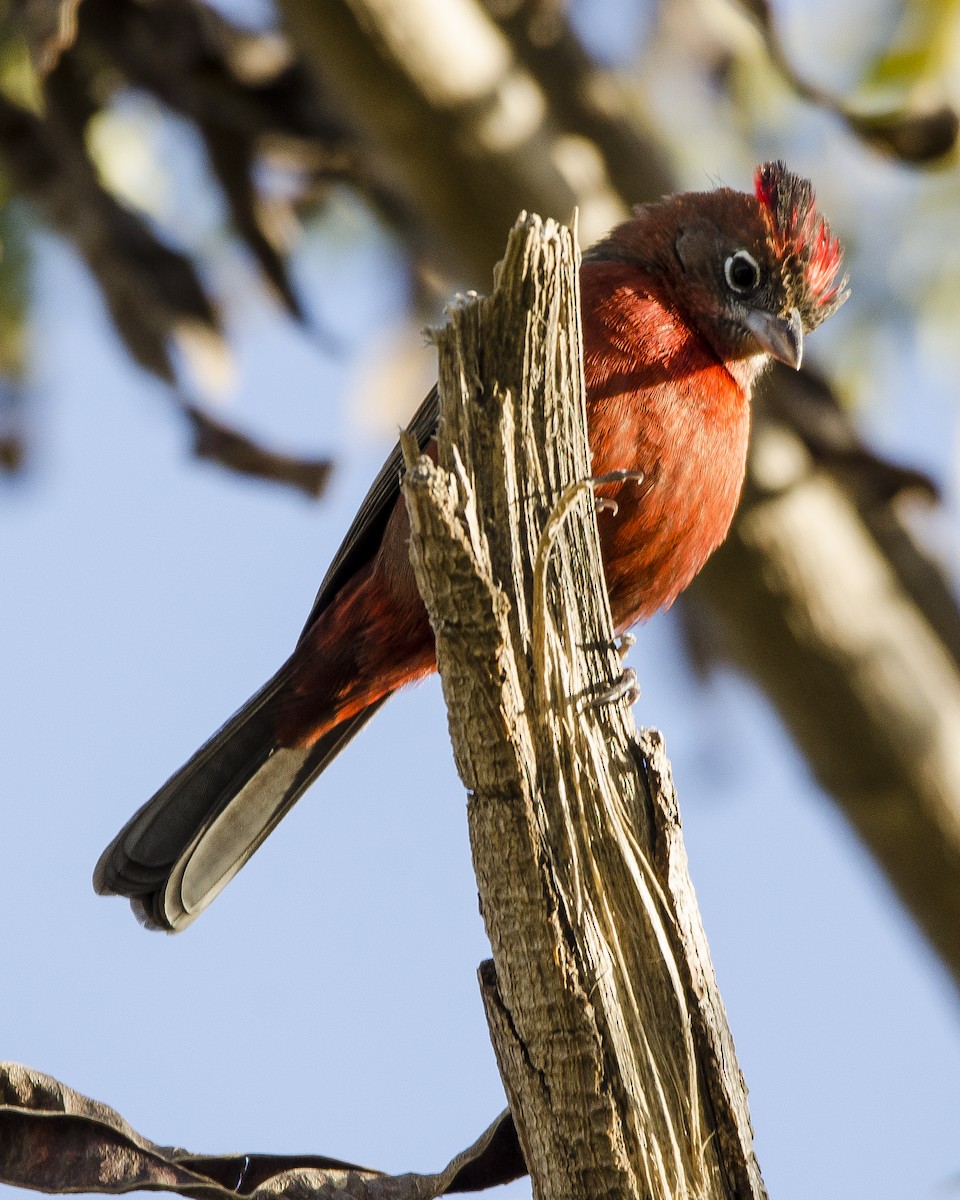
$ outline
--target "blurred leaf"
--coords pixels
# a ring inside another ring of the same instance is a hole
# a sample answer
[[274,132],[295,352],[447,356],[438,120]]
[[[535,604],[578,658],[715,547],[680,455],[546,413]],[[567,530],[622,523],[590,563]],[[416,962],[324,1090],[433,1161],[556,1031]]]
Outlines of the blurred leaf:
[[868,76],[867,83],[890,82],[895,76],[904,96],[902,102],[877,113],[865,113],[858,105],[832,94],[797,74],[777,33],[771,8],[767,0],[736,0],[738,5],[756,24],[765,42],[771,59],[785,79],[801,97],[835,114],[858,136],[876,148],[905,162],[916,165],[928,164],[943,157],[954,149],[960,129],[960,120],[953,109],[945,104],[935,109],[919,110],[913,107],[908,93],[942,61],[940,44],[958,6],[955,0],[945,3],[928,0],[908,8],[908,14],[922,9],[928,18],[915,23],[925,31],[925,38],[891,46],[877,61]]
[[28,334],[28,284],[29,264],[25,214],[18,203],[5,198],[6,188],[0,179],[0,192],[5,196],[0,201],[0,473],[12,475],[21,471],[26,462],[28,433],[24,381],[26,366]]
[[22,207],[14,200],[0,200],[0,376],[21,382],[26,364],[29,256],[26,235],[26,220]]
[[255,189],[253,180],[254,158],[253,140],[247,135],[205,121],[201,127],[211,166],[224,192],[236,232],[253,255],[266,278],[290,315],[299,322],[305,321],[302,307],[291,282],[284,257],[271,238],[268,224],[264,219],[264,206]]
[[870,115],[847,111],[843,114],[849,127],[871,144],[905,162],[918,165],[934,162],[951,152],[956,145],[960,126],[960,119],[953,109],[945,105],[937,109],[926,113],[892,112]]
[[105,187],[123,203],[161,223],[169,217],[174,189],[169,161],[162,161],[156,149],[155,120],[158,109],[139,107],[132,113],[127,105],[99,109],[93,113],[83,132],[83,142],[88,155]]
[[319,497],[325,489],[333,466],[328,459],[304,459],[272,451],[246,435],[217,421],[208,414],[193,406],[187,405],[185,411],[194,431],[194,453],[200,458],[215,462],[233,472],[290,486],[313,498]]
[[24,407],[24,394],[22,388],[0,380],[0,475],[16,475],[24,468],[28,453],[25,430]]
[[865,86],[886,89],[892,86],[903,91],[916,82],[930,66],[930,47],[915,47],[893,48],[877,58],[870,68],[863,81]]
[[759,29],[766,35],[773,35],[773,16],[767,0],[734,0],[738,7],[755,22]]
[[25,447],[21,438],[14,433],[6,433],[0,430],[0,472],[11,475],[19,473],[23,467],[25,459]]
[[174,322],[172,330],[173,345],[179,351],[191,383],[208,399],[221,399],[232,391],[235,381],[234,360],[226,343],[217,330],[212,328],[204,321],[187,318]]
[[894,87],[904,95],[921,83],[931,80],[945,68],[950,42],[955,33],[960,7],[956,0],[914,0],[901,7],[898,29],[882,52],[878,54],[865,73],[861,83],[865,88],[883,90]]
[[851,112],[846,115],[850,126],[873,145],[907,162],[926,163],[942,157],[956,145],[960,122],[955,111],[946,105],[921,111],[911,104],[911,97],[922,88],[928,90],[948,67],[950,43],[960,32],[958,21],[960,6],[956,0],[917,0],[903,7],[898,29],[888,46],[876,57],[863,76],[862,89],[886,99],[885,109],[874,114]]
[[42,86],[23,29],[13,21],[9,12],[5,20],[0,25],[0,92],[16,103],[38,114],[42,109]]
[[201,326],[219,347],[223,358],[230,357],[219,331],[219,322],[189,256],[162,243],[139,217],[123,208],[104,191],[85,211],[89,235],[77,244],[100,284],[114,322],[134,358],[158,376],[172,382],[176,376],[170,356],[170,342],[192,327]]
[[38,203],[49,222],[74,244],[98,280],[115,326],[135,359],[160,377],[172,381],[175,375],[168,346],[178,329],[192,322],[205,325],[211,337],[220,338],[218,319],[188,256],[162,243],[141,218],[123,206],[103,188],[82,146],[75,143],[54,110],[42,119],[0,98],[0,153],[15,189]]
[[11,0],[10,7],[24,30],[32,61],[37,71],[45,75],[56,66],[62,53],[75,42],[77,29],[77,13],[81,0]]

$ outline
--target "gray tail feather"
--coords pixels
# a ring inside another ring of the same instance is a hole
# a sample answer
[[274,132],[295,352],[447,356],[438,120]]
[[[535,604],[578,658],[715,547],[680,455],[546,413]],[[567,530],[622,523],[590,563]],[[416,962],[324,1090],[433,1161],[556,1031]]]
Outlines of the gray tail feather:
[[275,734],[275,716],[270,703],[285,682],[282,670],[226,723],[124,826],[100,857],[92,878],[97,893],[127,896],[137,916],[145,926],[177,933],[193,921],[241,868],[318,775],[382,704],[383,699],[335,727],[308,748],[278,746]]

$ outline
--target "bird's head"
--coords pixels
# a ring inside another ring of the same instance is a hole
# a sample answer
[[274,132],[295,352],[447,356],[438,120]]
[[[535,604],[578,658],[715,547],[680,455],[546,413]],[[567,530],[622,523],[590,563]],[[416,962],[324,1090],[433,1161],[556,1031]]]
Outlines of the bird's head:
[[843,250],[817,209],[811,182],[794,174],[780,161],[763,164],[756,170],[754,195],[723,188],[707,193],[683,193],[637,209],[633,220],[618,228],[600,247],[600,258],[612,253],[642,262],[662,289],[663,300],[708,340],[721,359],[750,378],[772,356],[797,369],[802,359],[803,337],[839,308],[848,296],[846,276],[839,278]]

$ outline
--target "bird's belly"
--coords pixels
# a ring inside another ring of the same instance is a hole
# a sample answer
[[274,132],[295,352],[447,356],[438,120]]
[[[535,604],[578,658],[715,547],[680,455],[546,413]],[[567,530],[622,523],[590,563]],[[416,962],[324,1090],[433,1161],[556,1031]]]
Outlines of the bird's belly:
[[698,495],[669,489],[661,479],[631,503],[629,491],[624,490],[617,512],[601,511],[598,516],[603,563],[614,623],[619,632],[670,606],[681,591],[687,587],[728,532],[738,501],[738,486],[720,487],[708,500]]

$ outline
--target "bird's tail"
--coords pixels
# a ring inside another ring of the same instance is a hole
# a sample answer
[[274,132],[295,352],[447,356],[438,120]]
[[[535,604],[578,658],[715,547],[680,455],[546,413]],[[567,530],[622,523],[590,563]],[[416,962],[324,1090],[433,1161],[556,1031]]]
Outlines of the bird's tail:
[[307,747],[282,746],[277,741],[274,701],[287,682],[282,668],[132,817],[101,855],[93,876],[97,893],[129,896],[134,912],[146,927],[176,932],[190,924],[229,882],[328,763],[383,703],[384,697],[336,725]]

